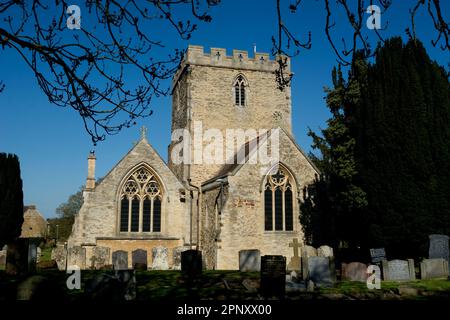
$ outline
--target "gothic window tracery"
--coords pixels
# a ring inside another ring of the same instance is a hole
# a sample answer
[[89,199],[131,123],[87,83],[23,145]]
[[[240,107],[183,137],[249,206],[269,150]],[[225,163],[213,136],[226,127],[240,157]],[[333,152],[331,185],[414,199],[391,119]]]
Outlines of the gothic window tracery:
[[161,218],[162,188],[160,183],[154,174],[146,167],[142,166],[132,172],[128,177],[123,185],[120,196],[120,232],[161,232]]
[[293,180],[284,168],[279,167],[275,174],[269,175],[267,177],[264,189],[264,223],[266,231],[293,231]]
[[246,87],[247,85],[245,79],[242,75],[239,75],[236,79],[234,85],[235,105],[238,106],[245,106],[246,104]]

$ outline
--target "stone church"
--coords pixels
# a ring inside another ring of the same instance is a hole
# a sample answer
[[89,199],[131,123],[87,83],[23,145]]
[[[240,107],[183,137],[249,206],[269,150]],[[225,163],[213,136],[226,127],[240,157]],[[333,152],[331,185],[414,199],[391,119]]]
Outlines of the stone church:
[[[67,244],[69,248],[86,248],[85,260],[81,267],[88,268],[95,248],[109,248],[108,252],[123,251],[128,252],[128,265],[132,267],[132,252],[138,248],[148,251],[148,266],[152,267],[152,250],[157,247],[167,248],[168,268],[173,267],[176,253],[189,248],[200,249],[207,269],[239,269],[239,250],[259,249],[262,255],[285,255],[288,261],[294,254],[289,244],[296,237],[303,243],[303,232],[299,220],[299,204],[303,195],[303,188],[313,180],[318,171],[295,141],[292,134],[291,89],[278,90],[275,74],[278,64],[265,53],[255,53],[251,58],[246,51],[233,50],[231,57],[223,48],[211,48],[209,53],[204,52],[203,47],[190,45],[173,79],[172,86],[172,141],[168,148],[168,163],[157,153],[147,139],[145,130],[141,130],[141,139],[97,185],[95,179],[96,156],[91,153],[88,158],[88,174],[84,196],[84,204],[76,217],[72,232]],[[277,138],[277,158],[268,164],[254,159],[256,154],[274,144],[272,137]],[[208,147],[212,141],[221,142],[221,137],[228,137],[230,131],[244,133],[244,140],[231,136],[232,147],[216,143],[212,149]],[[186,133],[181,138],[175,132]]]

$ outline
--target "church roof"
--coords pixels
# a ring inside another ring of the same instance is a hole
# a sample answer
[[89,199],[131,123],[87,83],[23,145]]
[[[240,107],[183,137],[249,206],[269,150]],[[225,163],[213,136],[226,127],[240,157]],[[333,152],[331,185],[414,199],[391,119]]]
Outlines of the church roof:
[[[206,185],[218,179],[231,175],[235,175],[250,158],[255,155],[259,147],[259,142],[269,138],[271,131],[266,132],[268,133],[262,134],[251,140],[247,142],[239,148],[238,152],[234,154],[233,161],[229,164],[225,164],[218,172],[213,178],[209,179],[202,183],[202,185]],[[278,128],[283,132],[286,134],[286,135],[306,159],[308,162],[314,169],[317,173],[321,172],[308,156],[304,150],[297,144],[293,136],[283,128]],[[245,156],[243,163],[238,163],[238,154],[244,154]]]

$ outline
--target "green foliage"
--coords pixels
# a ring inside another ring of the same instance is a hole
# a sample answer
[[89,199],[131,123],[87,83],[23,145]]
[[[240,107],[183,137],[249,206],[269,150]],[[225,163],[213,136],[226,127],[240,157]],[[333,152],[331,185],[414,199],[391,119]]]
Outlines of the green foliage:
[[57,214],[59,218],[68,218],[73,217],[78,213],[82,206],[83,202],[83,197],[82,188],[80,188],[80,190],[74,194],[70,195],[68,201],[64,203],[60,204],[56,210],[56,214]]
[[0,246],[19,237],[21,232],[21,227],[23,223],[23,197],[22,184],[19,159],[16,155],[10,154],[0,153]]
[[349,113],[352,118],[350,128],[356,140],[356,147],[355,151],[359,184],[367,192],[368,206],[365,211],[368,229],[367,240],[373,245],[387,246],[391,255],[402,257],[415,257],[426,255],[428,235],[432,233],[450,233],[450,95],[448,76],[444,70],[429,58],[420,41],[410,41],[405,45],[400,38],[393,38],[377,49],[375,62],[367,68],[367,78],[357,77],[366,83],[362,90],[361,100],[357,107]]
[[338,246],[340,241],[353,242],[357,241],[357,230],[348,228],[359,221],[359,210],[367,205],[365,192],[353,182],[357,174],[354,156],[355,138],[351,136],[348,125],[349,119],[345,112],[359,101],[360,87],[358,83],[351,79],[347,84],[343,77],[340,68],[334,68],[332,74],[334,89],[326,88],[327,98],[327,104],[332,116],[327,122],[328,127],[321,131],[321,137],[310,130],[309,134],[313,139],[312,148],[320,151],[321,157],[310,155],[323,174],[305,190],[305,199],[301,206],[302,213],[300,220],[304,228],[307,241],[314,246],[325,244]]

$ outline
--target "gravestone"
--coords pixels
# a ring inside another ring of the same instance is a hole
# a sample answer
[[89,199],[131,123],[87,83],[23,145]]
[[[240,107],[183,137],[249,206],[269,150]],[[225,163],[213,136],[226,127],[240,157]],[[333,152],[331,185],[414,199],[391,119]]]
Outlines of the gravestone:
[[203,265],[202,262],[202,252],[197,250],[186,250],[181,253],[181,269],[183,276],[187,277],[188,279],[191,278],[199,276],[202,274]]
[[302,252],[301,265],[302,263],[302,275],[304,280],[306,280],[308,276],[308,258],[317,256],[317,251],[314,247],[307,245],[303,247]]
[[61,271],[66,269],[67,250],[66,249],[63,245],[58,245],[57,247],[53,248],[51,255],[51,259],[56,261],[58,269]]
[[321,246],[317,249],[317,256],[322,257],[332,257],[334,256],[333,249],[332,247],[325,245]]
[[341,280],[355,281],[366,282],[368,277],[367,270],[367,265],[363,263],[357,262],[353,262],[349,263],[342,263],[341,270],[342,274],[341,278],[343,279]]
[[6,255],[7,251],[5,250],[0,250],[0,268],[1,270],[5,269],[6,263]]
[[34,273],[36,272],[37,256],[37,248],[36,244],[30,243],[28,249],[28,270],[30,273]]
[[301,269],[301,259],[299,253],[299,251],[300,245],[297,238],[294,238],[291,244],[290,242],[288,246],[293,248],[293,257],[291,257],[290,261],[287,267],[288,270],[296,271],[300,271]]
[[147,270],[148,265],[147,258],[147,251],[142,249],[137,249],[132,252],[132,263],[133,269],[138,270]]
[[128,270],[128,252],[121,250],[120,250],[112,253],[112,261],[114,270]]
[[85,269],[86,265],[86,249],[80,246],[74,246],[68,249],[67,263],[68,268],[72,266],[77,266],[81,269]]
[[447,278],[449,274],[449,270],[448,263],[445,259],[439,258],[435,259],[425,259],[420,263],[421,279],[445,278]]
[[169,269],[168,260],[168,249],[164,247],[155,247],[153,248],[152,249],[152,269],[155,270],[167,270]]
[[383,279],[391,281],[408,281],[415,280],[415,275],[414,262],[412,258],[407,260],[382,260],[383,274]]
[[307,264],[307,280],[312,280],[317,287],[329,287],[333,285],[335,281],[334,270],[334,264],[331,257],[309,257]]
[[286,257],[279,255],[266,255],[261,257],[261,270],[260,275],[261,279],[260,282],[261,294],[265,297],[270,297],[274,296],[282,298],[285,294],[286,286]]
[[256,249],[251,249],[253,250],[243,250],[239,251],[239,269],[241,272],[245,272],[260,271],[261,265],[261,260],[260,251]]
[[433,234],[429,236],[430,243],[429,250],[429,258],[432,259],[440,258],[445,259],[448,263],[449,261],[449,238],[447,235]]
[[37,256],[36,263],[39,263],[42,255],[42,249],[39,247],[37,247]]
[[383,248],[373,248],[375,249],[370,249],[371,261],[376,264],[384,260],[386,260],[386,256],[385,249]]
[[172,269],[175,270],[181,270],[181,253],[186,250],[187,250],[185,247],[181,246],[179,247],[177,247],[173,248],[172,253],[172,259],[173,257],[172,263]]
[[14,275],[18,275],[27,274],[29,266],[28,262],[29,244],[29,240],[24,238],[19,238],[13,242],[8,244],[6,260],[6,265],[5,270],[7,274]]
[[96,270],[100,269],[109,264],[110,254],[110,248],[106,247],[96,246],[92,248],[91,267]]

